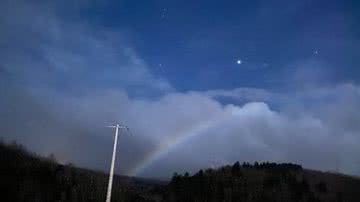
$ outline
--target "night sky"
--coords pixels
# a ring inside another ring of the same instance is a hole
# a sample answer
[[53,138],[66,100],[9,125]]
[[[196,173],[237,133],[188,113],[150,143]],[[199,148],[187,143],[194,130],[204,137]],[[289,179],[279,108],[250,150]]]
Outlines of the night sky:
[[360,176],[360,1],[342,0],[296,0],[208,1],[154,0],[140,1],[130,0],[112,1],[80,0],[76,1],[2,0],[0,7],[0,138],[6,142],[18,141],[31,151],[45,156],[54,153],[60,163],[73,163],[77,166],[109,171],[114,131],[103,126],[118,123],[126,125],[131,129],[131,134],[121,133],[116,168],[118,174],[137,176],[168,178],[175,172],[194,172],[201,168],[215,167],[240,161],[267,161],[300,163],[306,168],[334,171]]

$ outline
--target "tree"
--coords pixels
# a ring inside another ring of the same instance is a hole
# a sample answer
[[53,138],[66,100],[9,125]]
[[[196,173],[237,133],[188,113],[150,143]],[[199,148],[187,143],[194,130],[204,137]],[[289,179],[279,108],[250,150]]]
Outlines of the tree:
[[52,152],[47,158],[49,162],[56,164],[57,162],[56,157]]
[[259,168],[259,163],[256,161],[255,160],[254,166],[255,168]]
[[188,178],[189,177],[189,173],[187,172],[185,172],[184,177]]
[[316,184],[316,187],[317,191],[318,191],[322,193],[326,193],[328,190],[326,184],[324,182],[320,182]]
[[179,182],[182,178],[181,174],[180,176],[177,172],[175,172],[171,180],[171,183],[175,184]]
[[247,162],[243,162],[243,163],[242,167],[247,168],[251,167],[249,166],[251,165]]
[[195,175],[195,176],[202,177],[203,177],[204,173],[204,172],[201,168]]
[[235,163],[234,164],[232,167],[232,174],[235,175],[239,174],[240,170],[240,164],[238,161]]

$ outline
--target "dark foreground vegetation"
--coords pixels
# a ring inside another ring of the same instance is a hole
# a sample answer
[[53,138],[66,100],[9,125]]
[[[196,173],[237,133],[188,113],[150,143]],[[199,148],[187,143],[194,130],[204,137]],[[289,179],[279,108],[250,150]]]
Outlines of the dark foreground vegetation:
[[[191,176],[187,172],[183,175],[175,174],[169,183],[144,179],[116,176],[114,181],[112,201],[126,202],[130,201],[139,202],[145,201],[184,202],[241,202],[266,201],[273,202],[277,201],[292,202],[308,201],[341,202],[360,202],[360,179],[348,176],[307,170],[296,164],[256,163],[252,165],[248,163],[239,164],[238,162],[231,166],[225,166],[218,169],[212,169],[202,170]],[[7,202],[32,202],[60,202],[105,201],[108,176],[103,173],[75,167],[71,165],[58,165],[54,157],[43,158],[25,151],[21,146],[16,144],[8,145],[0,144],[0,201]]]
[[[108,180],[108,176],[104,173],[74,167],[73,165],[63,165],[57,164],[53,154],[46,158],[39,157],[26,151],[22,146],[17,144],[7,145],[0,143],[0,202],[99,202],[105,201]],[[134,202],[151,201],[147,194],[149,189],[161,182],[120,176],[114,176],[114,180],[112,196],[112,202],[125,202],[129,201]]]

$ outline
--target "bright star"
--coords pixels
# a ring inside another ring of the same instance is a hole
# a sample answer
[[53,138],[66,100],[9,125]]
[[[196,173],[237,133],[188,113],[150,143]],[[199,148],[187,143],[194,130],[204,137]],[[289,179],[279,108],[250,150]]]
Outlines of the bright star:
[[168,9],[164,8],[161,13],[161,17],[162,19],[166,17],[167,10]]
[[239,58],[239,60],[237,60],[237,64],[239,65],[243,63],[242,62]]

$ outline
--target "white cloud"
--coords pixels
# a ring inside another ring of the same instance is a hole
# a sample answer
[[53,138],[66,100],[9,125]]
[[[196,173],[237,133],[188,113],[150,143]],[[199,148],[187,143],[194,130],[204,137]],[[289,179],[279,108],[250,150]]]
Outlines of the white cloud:
[[205,94],[211,97],[216,98],[231,98],[237,100],[241,100],[262,101],[266,101],[271,100],[274,98],[278,98],[280,95],[272,93],[263,89],[253,88],[234,88],[236,89],[226,90],[222,89],[212,90],[206,91]]
[[[142,60],[128,42],[130,36],[124,31],[111,29],[78,21],[75,15],[71,22],[60,13],[54,5],[50,4],[39,5],[38,3],[31,4],[24,1],[14,3],[5,0],[1,5],[0,24],[2,31],[0,35],[0,43],[3,47],[0,51],[0,66],[26,85],[39,88],[44,86],[61,89],[89,89],[105,87],[110,88],[126,88],[143,94],[147,91],[160,93],[172,91],[173,87],[163,78],[158,77],[151,73],[145,61]],[[9,12],[17,13],[16,17],[11,17]],[[97,86],[105,83],[109,86]]]
[[[66,108],[58,108],[57,114],[67,114],[76,123],[80,123],[84,127],[100,125],[115,121],[120,121],[130,126],[135,134],[131,137],[122,136],[120,170],[126,173],[142,161],[143,157],[148,155],[161,148],[169,153],[157,159],[155,164],[149,164],[142,174],[159,176],[170,175],[175,171],[188,170],[192,171],[213,165],[214,161],[232,163],[237,160],[244,161],[289,161],[299,163],[306,167],[327,170],[334,170],[337,166],[343,173],[358,174],[360,169],[357,155],[360,151],[358,147],[360,143],[360,129],[357,125],[360,119],[354,112],[360,110],[360,97],[358,93],[359,87],[351,85],[341,85],[334,88],[321,89],[300,93],[296,96],[290,95],[282,95],[281,97],[293,97],[288,99],[291,109],[281,110],[271,109],[269,105],[264,102],[249,102],[241,106],[237,105],[224,105],[207,94],[209,92],[170,93],[153,100],[129,98],[125,92],[114,91],[91,94],[73,99],[64,96],[57,102],[65,104]],[[304,100],[313,100],[315,96],[320,101],[310,103],[308,108],[304,107]],[[98,136],[104,136],[104,131],[95,126]],[[330,94],[336,99],[329,99]]]

